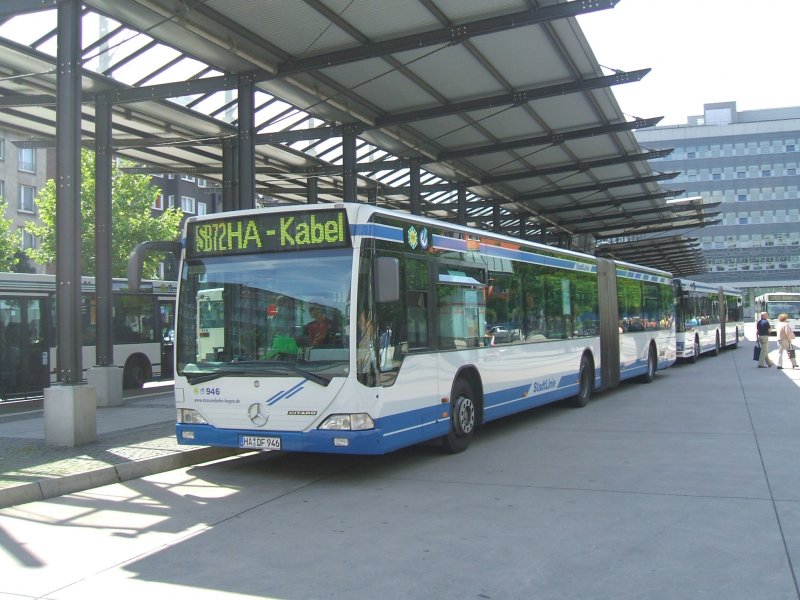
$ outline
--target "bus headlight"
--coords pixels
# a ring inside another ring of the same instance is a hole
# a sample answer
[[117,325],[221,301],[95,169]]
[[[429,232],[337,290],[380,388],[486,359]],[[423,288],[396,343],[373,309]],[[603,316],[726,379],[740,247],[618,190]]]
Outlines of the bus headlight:
[[207,420],[203,417],[200,413],[193,409],[179,409],[179,422],[189,424],[208,424]]
[[367,413],[356,413],[352,414],[337,414],[327,417],[318,429],[333,430],[349,430],[353,431],[360,430],[368,430],[374,428],[374,421]]

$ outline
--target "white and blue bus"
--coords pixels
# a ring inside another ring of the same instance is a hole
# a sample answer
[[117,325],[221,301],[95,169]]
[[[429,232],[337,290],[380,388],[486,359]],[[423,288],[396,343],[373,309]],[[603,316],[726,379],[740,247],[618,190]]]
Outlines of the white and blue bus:
[[741,290],[732,287],[708,284],[686,279],[674,279],[676,307],[676,331],[677,357],[695,363],[701,354],[708,353],[717,356],[722,348],[737,348],[740,338],[744,333],[743,298]]
[[[178,415],[177,437],[180,444],[313,452],[379,454],[427,440],[439,439],[447,452],[464,451],[480,424],[563,398],[583,407],[594,391],[616,386],[621,380],[639,378],[648,382],[675,361],[674,299],[671,273],[604,259],[381,208],[356,203],[276,207],[189,218],[186,223],[177,308],[175,389]],[[222,345],[208,352],[198,323],[199,303],[212,296],[221,299]],[[515,332],[506,336],[489,335],[492,330]]]
[[787,314],[788,322],[792,328],[796,335],[800,335],[800,293],[792,292],[771,292],[762,294],[754,299],[755,315],[754,313],[755,322],[759,321],[761,312],[767,312],[770,325],[770,335],[776,335],[778,324],[778,317],[782,314]]
[[[42,396],[44,388],[57,382],[58,372],[56,306],[56,279],[55,275],[0,272],[0,401]],[[152,280],[143,282],[137,292],[129,290],[124,280],[115,278],[112,282],[112,337],[114,362],[122,367],[124,388],[139,388],[152,379],[171,375],[173,361],[170,334],[174,326],[176,282]],[[96,363],[96,346],[97,306],[94,277],[81,277],[81,305],[82,363],[86,369]]]

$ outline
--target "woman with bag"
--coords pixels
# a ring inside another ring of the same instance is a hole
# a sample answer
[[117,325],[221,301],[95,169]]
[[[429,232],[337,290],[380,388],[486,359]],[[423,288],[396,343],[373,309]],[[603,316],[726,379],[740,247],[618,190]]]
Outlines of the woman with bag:
[[795,356],[795,350],[792,343],[795,336],[791,326],[788,322],[788,316],[785,312],[779,315],[778,319],[781,324],[778,329],[778,340],[779,350],[777,368],[782,370],[783,353],[786,352],[791,362],[793,369],[798,367]]

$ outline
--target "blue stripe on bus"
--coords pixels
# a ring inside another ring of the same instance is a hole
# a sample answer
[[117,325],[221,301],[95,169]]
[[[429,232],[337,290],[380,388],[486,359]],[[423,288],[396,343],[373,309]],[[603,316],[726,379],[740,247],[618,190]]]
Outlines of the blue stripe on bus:
[[528,251],[506,248],[499,246],[481,244],[481,253],[490,256],[528,263],[580,271],[595,273],[597,269],[596,265],[584,262],[562,258],[537,254]]
[[[177,439],[180,444],[219,446],[238,448],[241,435],[280,437],[282,450],[291,451],[360,454],[381,454],[417,443],[446,435],[450,428],[449,405],[437,404],[430,406],[375,419],[375,429],[364,431],[348,431],[314,430],[301,432],[219,429],[209,425],[176,424]],[[484,422],[488,422],[508,415],[570,397],[578,392],[577,373],[563,376],[554,389],[533,395],[528,395],[533,383],[500,390],[486,394],[484,401]],[[348,447],[334,446],[334,438],[348,439]],[[644,370],[638,366],[625,372],[630,376],[635,372],[640,375]],[[193,435],[191,441],[184,440],[182,433],[191,431]]]
[[371,223],[366,224],[350,224],[350,230],[351,236],[358,236],[372,238],[401,243],[404,241],[403,234],[403,229],[383,224]]
[[662,284],[671,285],[671,279],[659,275],[643,273],[618,267],[616,270],[617,276],[630,279],[648,281]]

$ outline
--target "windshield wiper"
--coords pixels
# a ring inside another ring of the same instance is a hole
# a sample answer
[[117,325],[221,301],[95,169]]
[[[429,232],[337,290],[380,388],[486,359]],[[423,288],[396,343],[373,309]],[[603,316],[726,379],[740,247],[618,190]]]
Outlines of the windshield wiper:
[[218,371],[211,373],[203,373],[193,374],[185,373],[187,380],[190,384],[202,383],[226,376],[257,376],[262,375],[271,376],[282,371],[288,371],[304,377],[322,386],[327,386],[332,379],[312,372],[303,370],[291,365],[283,363],[280,369],[272,370],[228,370]]

